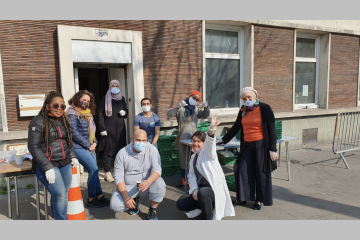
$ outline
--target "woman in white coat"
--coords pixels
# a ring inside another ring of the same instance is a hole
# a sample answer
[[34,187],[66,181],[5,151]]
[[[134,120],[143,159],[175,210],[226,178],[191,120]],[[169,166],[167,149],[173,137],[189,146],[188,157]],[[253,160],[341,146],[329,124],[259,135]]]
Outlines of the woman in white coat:
[[207,136],[203,132],[197,131],[192,136],[192,150],[194,153],[191,157],[188,176],[190,191],[189,189],[189,194],[185,194],[178,199],[177,204],[177,208],[182,211],[191,211],[186,215],[191,218],[199,215],[202,211],[202,219],[207,220],[220,220],[224,217],[229,216],[235,216],[235,213],[223,171],[217,157],[216,148],[216,140],[215,133],[216,127],[221,123],[216,120],[217,116],[212,115],[211,118],[212,119]]

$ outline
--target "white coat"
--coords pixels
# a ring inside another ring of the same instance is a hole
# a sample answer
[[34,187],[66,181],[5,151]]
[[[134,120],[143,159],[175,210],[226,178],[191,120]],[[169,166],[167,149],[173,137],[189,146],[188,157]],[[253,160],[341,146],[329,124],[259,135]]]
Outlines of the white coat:
[[[215,208],[213,214],[213,220],[220,220],[224,217],[229,216],[235,216],[235,212],[232,203],[224,173],[218,160],[216,149],[216,137],[213,138],[206,135],[206,139],[204,145],[199,154],[196,166],[201,175],[208,181],[211,187],[214,192],[215,198]],[[198,188],[196,176],[194,172],[193,165],[195,155],[194,153],[191,157],[188,176],[189,186],[189,194],[192,194],[194,190]],[[194,217],[200,213],[198,209],[191,211],[186,215],[189,217]]]

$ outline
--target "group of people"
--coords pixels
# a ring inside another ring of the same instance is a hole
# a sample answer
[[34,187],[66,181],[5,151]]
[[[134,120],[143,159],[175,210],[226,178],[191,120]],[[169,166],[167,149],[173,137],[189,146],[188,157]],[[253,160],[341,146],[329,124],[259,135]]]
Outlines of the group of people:
[[[33,157],[33,170],[39,180],[51,194],[51,207],[52,215],[55,220],[67,220],[68,194],[72,178],[71,168],[81,164],[88,171],[88,193],[87,206],[97,208],[108,206],[117,213],[129,210],[130,214],[135,215],[139,213],[140,200],[146,196],[150,201],[148,220],[157,220],[157,207],[166,195],[166,184],[161,177],[162,169],[157,143],[160,133],[160,117],[151,111],[152,104],[150,98],[142,98],[141,103],[142,113],[135,116],[133,137],[130,143],[126,144],[126,131],[124,119],[128,117],[128,109],[120,90],[120,83],[116,80],[111,80],[107,94],[100,101],[97,114],[99,114],[98,129],[100,136],[99,143],[95,136],[96,126],[94,120],[96,109],[94,95],[86,90],[80,90],[68,102],[70,106],[66,111],[65,101],[61,93],[52,91],[46,96],[42,109],[29,125],[28,140],[28,148]],[[235,216],[234,205],[245,205],[247,201],[255,201],[253,209],[261,210],[261,205],[272,206],[272,193],[271,172],[276,169],[277,154],[275,120],[273,112],[269,105],[258,101],[258,92],[251,87],[246,87],[240,93],[240,98],[244,103],[233,126],[221,140],[216,141],[216,128],[220,123],[215,115],[211,115],[211,123],[207,133],[197,131],[197,120],[210,118],[210,112],[207,101],[200,103],[201,95],[198,91],[194,91],[177,105],[167,111],[167,116],[177,118],[179,133],[176,140],[192,139],[192,154],[188,167],[186,164],[185,145],[178,143],[182,185],[189,184],[189,192],[180,197],[176,203],[178,209],[185,212],[190,219],[201,214],[202,219],[219,220],[226,216]],[[216,144],[227,144],[237,133],[241,130],[240,154],[234,166],[236,189],[236,198],[232,202],[223,171],[218,161],[216,149]],[[95,151],[98,144],[98,151],[103,153],[105,175],[104,180],[116,182],[110,201],[103,195]],[[188,183],[184,183],[185,169],[188,169]],[[114,158],[114,171],[111,175],[111,163]]]

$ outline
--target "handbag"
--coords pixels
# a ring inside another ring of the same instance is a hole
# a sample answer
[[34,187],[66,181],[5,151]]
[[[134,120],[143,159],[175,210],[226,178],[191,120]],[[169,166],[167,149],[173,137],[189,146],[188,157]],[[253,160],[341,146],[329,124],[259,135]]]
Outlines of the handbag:
[[185,123],[182,127],[180,131],[177,135],[175,142],[175,146],[178,150],[179,149],[180,139],[180,137],[183,132],[185,128],[189,122],[192,116],[193,115],[189,116],[186,122]]

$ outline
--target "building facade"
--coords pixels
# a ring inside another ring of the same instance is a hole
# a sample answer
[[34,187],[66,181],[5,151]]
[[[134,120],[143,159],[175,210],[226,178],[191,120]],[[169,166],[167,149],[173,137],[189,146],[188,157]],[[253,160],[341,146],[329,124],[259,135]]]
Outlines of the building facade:
[[[239,97],[240,90],[246,86],[252,86],[258,91],[260,100],[269,104],[274,111],[276,119],[283,121],[283,134],[298,137],[297,141],[291,142],[290,149],[295,149],[330,143],[333,139],[335,119],[338,112],[359,110],[359,61],[360,21],[314,20],[291,20],[287,21],[269,20],[256,20],[210,21],[0,21],[0,150],[6,150],[10,147],[27,143],[27,127],[33,116],[22,117],[19,111],[27,111],[19,105],[19,95],[29,95],[46,94],[54,89],[63,93],[66,103],[78,89],[86,89],[94,93],[97,103],[106,92],[110,79],[118,79],[121,84],[121,90],[126,99],[129,109],[128,129],[133,129],[133,117],[141,111],[140,100],[146,96],[153,100],[153,109],[161,118],[161,134],[175,134],[177,124],[175,119],[169,119],[166,115],[166,110],[174,106],[184,99],[195,89],[203,93],[203,100],[207,100],[212,113],[217,113],[223,126],[231,126],[235,119],[242,103]],[[218,134],[224,134],[225,130],[220,127]],[[129,139],[132,131],[128,135]]]

